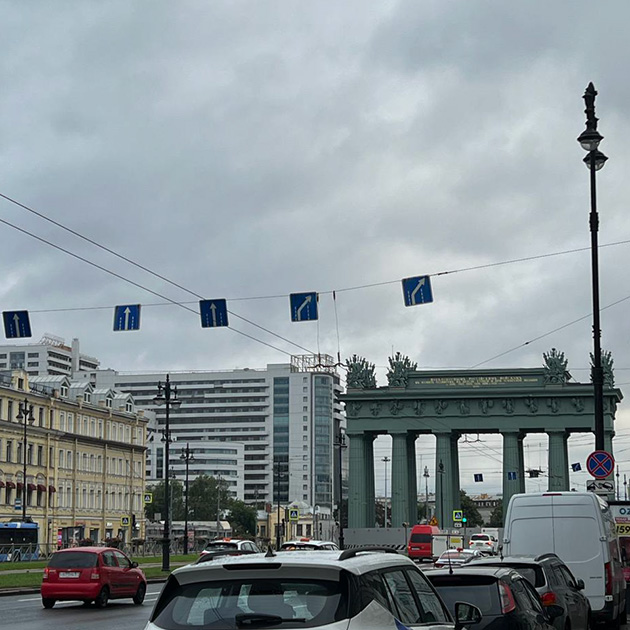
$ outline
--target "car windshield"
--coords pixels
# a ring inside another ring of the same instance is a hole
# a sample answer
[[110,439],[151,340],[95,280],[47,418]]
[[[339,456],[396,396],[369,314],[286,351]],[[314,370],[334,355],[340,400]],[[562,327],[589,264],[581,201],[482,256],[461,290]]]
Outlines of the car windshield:
[[[501,608],[497,583],[495,579],[489,580],[464,577],[460,579],[456,579],[455,575],[446,580],[432,580],[436,590],[453,615],[456,602],[466,602],[477,606],[483,615],[501,615]],[[461,574],[456,574],[458,578]]]
[[489,541],[489,535],[475,534],[471,536],[471,540],[476,541],[474,540],[483,541]]
[[[538,588],[545,585],[545,580],[543,572],[540,567],[536,566],[507,562],[498,562],[491,565],[499,567],[504,566],[508,566],[515,569],[529,581],[534,587]],[[489,566],[489,564],[484,562],[482,566]]]
[[255,628],[308,628],[324,626],[347,617],[346,599],[338,582],[313,579],[257,579],[250,577],[234,580],[209,581],[180,585],[175,576],[171,576],[153,613],[151,620],[157,627],[172,630]]
[[57,552],[52,555],[48,565],[49,568],[92,568],[97,566],[97,562],[98,554],[91,552],[74,551],[70,552]]

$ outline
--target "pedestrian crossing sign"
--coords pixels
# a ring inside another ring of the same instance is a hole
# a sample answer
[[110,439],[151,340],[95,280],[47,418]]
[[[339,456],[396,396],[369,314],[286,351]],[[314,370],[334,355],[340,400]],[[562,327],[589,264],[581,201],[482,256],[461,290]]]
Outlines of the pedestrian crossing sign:
[[130,524],[130,517],[128,516],[125,516],[121,517],[121,526],[124,527],[128,527]]
[[298,508],[289,508],[289,520],[292,521],[298,521],[299,519],[299,512]]

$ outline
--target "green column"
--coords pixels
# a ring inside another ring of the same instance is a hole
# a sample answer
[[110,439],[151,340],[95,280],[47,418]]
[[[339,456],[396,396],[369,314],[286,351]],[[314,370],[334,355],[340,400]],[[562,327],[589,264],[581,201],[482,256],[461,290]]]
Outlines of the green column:
[[570,436],[570,432],[565,432],[563,439],[563,447],[564,453],[566,460],[563,472],[564,472],[564,486],[568,491],[571,488],[570,481],[569,467],[570,463],[568,457],[568,440]]
[[567,446],[564,431],[553,431],[547,431],[549,439],[548,456],[548,470],[549,478],[548,489],[551,491],[569,491],[567,480],[568,462]]
[[605,430],[604,433],[604,450],[608,452],[609,454],[613,455],[613,439],[614,435],[615,435],[613,431]]
[[518,451],[519,467],[518,469],[519,493],[525,493],[525,475],[524,454],[523,441],[527,434],[521,433],[518,439]]
[[407,435],[407,447],[408,473],[409,480],[408,484],[409,490],[409,507],[407,517],[403,522],[407,522],[410,526],[416,524],[418,513],[417,509],[418,499],[417,471],[416,452],[416,442],[417,436],[415,433]]
[[458,441],[461,435],[457,433],[451,433],[451,464],[453,472],[452,477],[452,485],[453,509],[461,509],[460,479],[458,448]]
[[392,527],[401,527],[403,522],[407,521],[409,510],[409,469],[408,450],[407,433],[392,433]]
[[375,505],[375,492],[374,469],[374,460],[373,443],[376,435],[370,433],[366,433],[364,438],[365,442],[365,473],[367,492],[366,491],[365,518],[366,527],[374,527],[376,522]]
[[510,431],[508,432],[502,432],[503,440],[503,509],[505,514],[511,497],[520,491],[521,485],[519,478],[519,467],[520,463],[519,448],[519,439],[520,435],[518,431]]
[[436,433],[436,511],[438,522],[440,528],[449,528],[453,527],[452,512],[454,508],[453,493],[453,480],[452,453],[451,432],[446,433]]
[[367,493],[368,493],[366,473],[366,435],[361,433],[359,434],[348,434],[349,444],[348,501],[348,524],[349,528],[361,528],[367,526],[366,517]]

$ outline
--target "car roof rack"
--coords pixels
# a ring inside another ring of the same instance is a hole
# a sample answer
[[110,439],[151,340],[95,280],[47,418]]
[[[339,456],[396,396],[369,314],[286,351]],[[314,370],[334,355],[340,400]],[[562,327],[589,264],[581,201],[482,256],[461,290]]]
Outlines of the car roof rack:
[[389,553],[398,554],[397,550],[390,547],[378,546],[364,546],[351,549],[347,549],[342,552],[339,557],[339,561],[343,561],[355,557],[358,553],[367,552],[374,552]]
[[549,552],[535,556],[535,560],[539,561],[546,558],[559,558],[559,557],[556,553],[550,552]]

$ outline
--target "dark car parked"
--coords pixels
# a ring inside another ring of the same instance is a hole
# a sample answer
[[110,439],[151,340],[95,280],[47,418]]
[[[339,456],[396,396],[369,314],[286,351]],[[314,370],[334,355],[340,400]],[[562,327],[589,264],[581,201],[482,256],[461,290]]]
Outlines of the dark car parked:
[[591,614],[588,598],[583,594],[584,584],[581,579],[576,579],[563,561],[555,553],[546,553],[535,557],[521,556],[514,556],[502,558],[495,557],[474,560],[475,565],[484,566],[509,567],[515,569],[530,581],[540,596],[543,607],[556,604],[564,608],[564,613],[553,621],[553,625],[559,630],[563,630],[568,627],[574,630],[585,630],[589,627]]
[[427,572],[426,577],[430,580],[449,609],[453,612],[456,602],[464,601],[479,607],[483,618],[475,630],[487,629],[492,630],[553,630],[552,620],[564,612],[560,606],[550,605],[544,609],[537,593],[529,581],[513,568],[483,567],[478,563],[471,563],[454,571],[441,569]]

